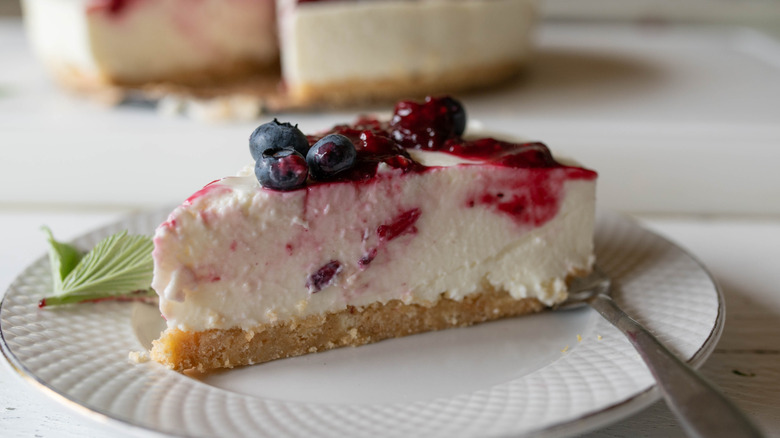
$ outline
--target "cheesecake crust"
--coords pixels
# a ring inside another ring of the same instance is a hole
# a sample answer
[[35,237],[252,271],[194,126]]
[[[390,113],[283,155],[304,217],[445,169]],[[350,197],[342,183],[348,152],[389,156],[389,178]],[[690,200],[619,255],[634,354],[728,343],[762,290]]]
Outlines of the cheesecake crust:
[[143,80],[124,78],[114,75],[109,72],[88,72],[66,63],[50,62],[47,67],[58,84],[66,89],[104,103],[116,105],[129,96],[136,95],[153,101],[169,95],[184,96],[194,99],[210,99],[239,94],[276,101],[281,93],[281,73],[278,61],[261,62],[254,60],[241,60],[205,69],[177,71],[161,76]]
[[505,83],[519,75],[523,70],[525,63],[515,60],[463,69],[458,69],[436,74],[413,74],[391,78],[373,79],[354,79],[341,82],[307,83],[290,86],[289,94],[291,102],[302,107],[331,106],[344,106],[356,103],[394,101],[398,99],[419,98],[427,95],[446,94],[487,88]]
[[518,77],[525,65],[524,61],[513,60],[487,65],[435,74],[410,75],[378,79],[355,79],[318,84],[306,83],[295,85],[284,83],[278,62],[270,64],[247,61],[237,62],[214,69],[178,72],[145,81],[124,79],[105,72],[87,72],[66,64],[50,63],[48,67],[57,82],[64,88],[106,104],[117,105],[130,96],[151,100],[172,96],[186,100],[212,102],[218,106],[237,96],[257,100],[259,109],[272,112],[278,111],[341,108],[347,106],[389,102],[401,99],[421,97],[425,95],[472,91],[500,85]]
[[506,292],[487,287],[485,291],[472,294],[459,301],[442,297],[438,302],[430,306],[415,304],[405,304],[398,300],[393,300],[387,303],[375,303],[362,308],[349,306],[344,310],[323,315],[313,315],[299,320],[260,325],[249,331],[238,328],[228,329],[212,329],[195,332],[187,332],[174,328],[169,328],[163,332],[161,338],[153,342],[151,358],[176,371],[195,370],[199,372],[254,364],[347,346],[358,346],[392,338],[430,331],[466,326],[493,320],[538,312],[547,307],[535,298],[515,299]]

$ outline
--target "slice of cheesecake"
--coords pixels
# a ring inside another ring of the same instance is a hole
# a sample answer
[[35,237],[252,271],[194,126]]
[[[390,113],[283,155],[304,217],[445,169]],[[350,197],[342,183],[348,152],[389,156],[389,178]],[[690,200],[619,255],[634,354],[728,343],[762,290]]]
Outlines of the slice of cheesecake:
[[[209,184],[180,205],[156,231],[154,288],[160,296],[160,309],[169,327],[154,344],[151,357],[171,368],[204,370],[251,364],[349,345],[359,345],[390,338],[540,311],[566,299],[568,279],[590,272],[593,261],[593,234],[596,173],[584,168],[559,164],[541,143],[517,143],[462,135],[466,117],[460,105],[451,98],[427,99],[424,103],[400,102],[389,122],[368,117],[307,139],[312,146],[304,163],[288,135],[264,136],[268,148],[255,152],[256,166]],[[327,174],[327,153],[350,162],[349,166]],[[357,154],[336,153],[338,138],[349,143],[344,148]],[[273,122],[271,128],[292,131],[294,127]],[[279,175],[291,184],[282,184],[267,175]]]
[[238,95],[257,98],[273,108],[342,104],[466,89],[491,85],[515,75],[526,62],[529,54],[531,24],[535,15],[533,0],[174,0],[23,0],[28,36],[34,49],[60,82],[70,88],[88,92],[141,90],[152,96],[179,94],[207,97]]

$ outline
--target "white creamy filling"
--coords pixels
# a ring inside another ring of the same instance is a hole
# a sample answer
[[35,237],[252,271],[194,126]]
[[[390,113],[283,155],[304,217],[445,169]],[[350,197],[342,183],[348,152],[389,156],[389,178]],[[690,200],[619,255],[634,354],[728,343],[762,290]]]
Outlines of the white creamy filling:
[[[160,306],[169,326],[187,330],[240,327],[248,330],[258,324],[297,318],[397,299],[407,303],[433,304],[443,295],[458,300],[489,285],[508,291],[515,298],[535,297],[549,306],[566,298],[565,279],[568,274],[589,269],[591,265],[595,180],[557,180],[563,185],[560,208],[553,218],[537,228],[520,222],[488,205],[468,206],[468,201],[480,196],[486,187],[501,187],[524,176],[516,169],[487,166],[460,166],[431,170],[418,174],[381,178],[369,184],[330,184],[284,193],[260,189],[253,176],[227,178],[212,186],[201,196],[172,212],[170,225],[159,227],[156,236],[154,288],[162,294]],[[417,208],[419,219],[393,240],[380,239],[378,228]],[[331,261],[338,261],[340,270],[326,286],[314,293],[305,286],[310,275]],[[367,265],[359,263],[374,251],[374,257]]]
[[413,78],[420,75],[436,75],[485,65],[520,64],[529,55],[531,26],[535,13],[535,0],[457,0],[329,2],[317,2],[295,5],[293,0],[282,0],[279,4],[279,23],[283,57],[282,62],[285,79],[292,86],[310,83],[322,84],[360,79],[377,80],[399,78]]

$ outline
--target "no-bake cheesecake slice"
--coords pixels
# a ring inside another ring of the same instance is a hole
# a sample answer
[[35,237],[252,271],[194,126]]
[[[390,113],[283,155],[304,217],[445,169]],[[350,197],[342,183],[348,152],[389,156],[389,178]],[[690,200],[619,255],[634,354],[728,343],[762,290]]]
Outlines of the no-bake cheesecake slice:
[[169,327],[155,343],[151,357],[171,368],[205,370],[264,362],[270,360],[540,311],[566,299],[568,279],[590,272],[593,261],[593,233],[596,172],[557,162],[544,144],[512,142],[464,134],[465,113],[458,102],[450,98],[428,98],[424,103],[400,102],[390,120],[367,117],[306,139],[293,125],[272,122],[258,129],[251,139],[256,164],[235,175],[212,182],[176,208],[155,233],[153,286],[160,296],[160,309]]

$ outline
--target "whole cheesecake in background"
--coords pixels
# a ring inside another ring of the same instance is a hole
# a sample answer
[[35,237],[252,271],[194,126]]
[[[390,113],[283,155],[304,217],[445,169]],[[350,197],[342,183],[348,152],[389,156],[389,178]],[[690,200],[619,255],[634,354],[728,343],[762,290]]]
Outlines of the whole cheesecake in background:
[[23,0],[26,23],[32,46],[57,79],[67,87],[89,92],[123,89],[188,93],[197,96],[216,96],[222,94],[241,94],[267,100],[272,108],[343,104],[476,88],[498,83],[515,75],[527,61],[530,49],[530,32],[535,13],[533,0],[276,0]]
[[566,299],[568,279],[590,272],[593,262],[593,236],[596,172],[556,161],[542,143],[519,143],[479,137],[479,132],[465,133],[466,115],[461,105],[452,98],[429,98],[422,102],[401,101],[389,120],[366,117],[307,138],[291,124],[274,121],[258,128],[249,140],[256,165],[208,184],[175,209],[155,233],[153,289],[160,295],[160,308],[168,327],[154,344],[152,358],[175,370],[228,368],[428,331],[461,326],[540,311]]

